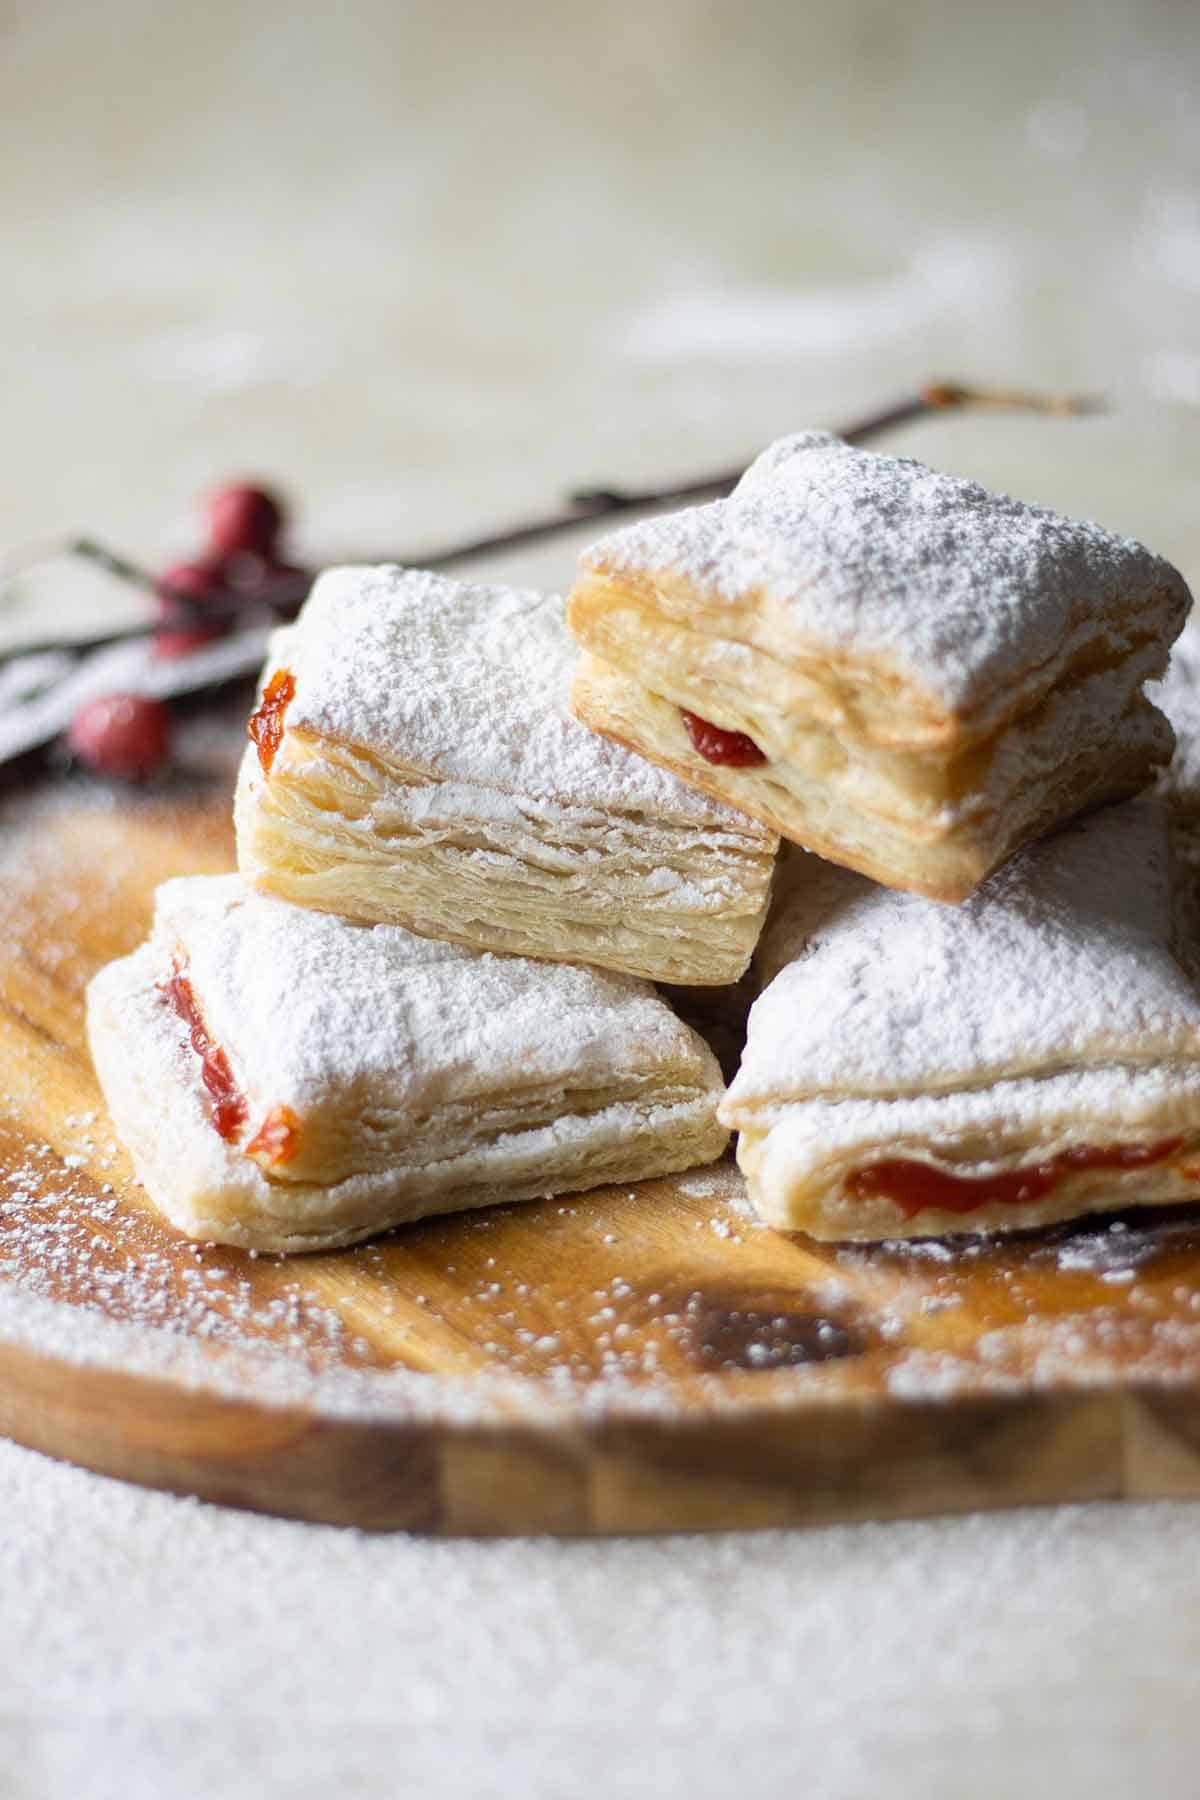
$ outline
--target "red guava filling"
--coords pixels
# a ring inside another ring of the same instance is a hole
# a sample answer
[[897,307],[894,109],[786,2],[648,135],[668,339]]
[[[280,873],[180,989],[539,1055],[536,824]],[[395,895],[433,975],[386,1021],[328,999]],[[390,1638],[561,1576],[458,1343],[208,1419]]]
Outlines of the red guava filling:
[[273,1166],[281,1166],[293,1160],[299,1149],[299,1122],[292,1110],[284,1105],[276,1105],[268,1114],[256,1134],[245,1147],[245,1155],[261,1158]]
[[930,1208],[963,1215],[989,1205],[1022,1205],[1044,1198],[1066,1176],[1079,1171],[1101,1168],[1128,1169],[1149,1167],[1170,1157],[1183,1143],[1183,1138],[1173,1138],[1146,1145],[1077,1146],[1033,1166],[978,1178],[956,1176],[913,1159],[890,1159],[863,1166],[848,1177],[845,1190],[856,1200],[883,1198],[893,1203],[907,1220]]
[[189,1030],[191,1045],[200,1060],[202,1083],[213,1101],[212,1122],[219,1135],[227,1141],[235,1141],[247,1121],[247,1102],[235,1081],[225,1051],[211,1038],[199,1008],[192,984],[177,966],[159,988]]
[[260,764],[265,774],[269,773],[283,736],[285,714],[295,694],[295,678],[289,670],[282,669],[275,672],[265,687],[259,706],[249,719],[247,729],[250,737],[257,747]]
[[681,707],[682,717],[693,747],[707,762],[718,766],[739,767],[761,766],[768,760],[763,751],[744,733],[722,728]]

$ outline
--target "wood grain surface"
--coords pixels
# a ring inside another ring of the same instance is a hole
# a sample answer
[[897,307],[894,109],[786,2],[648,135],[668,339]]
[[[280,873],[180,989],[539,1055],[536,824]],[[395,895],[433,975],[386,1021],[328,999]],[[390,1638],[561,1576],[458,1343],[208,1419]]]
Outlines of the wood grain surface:
[[353,1250],[284,1260],[185,1242],[156,1218],[113,1137],[82,1041],[82,994],[92,971],[145,934],[154,884],[169,875],[231,866],[227,787],[221,779],[140,800],[65,781],[10,796],[3,811],[0,893],[0,1430],[23,1443],[127,1479],[305,1519],[446,1533],[602,1532],[779,1525],[1101,1497],[1200,1494],[1200,1211],[1136,1214],[1026,1238],[872,1247],[822,1246],[766,1230],[753,1219],[731,1162],[681,1178],[429,1222]]

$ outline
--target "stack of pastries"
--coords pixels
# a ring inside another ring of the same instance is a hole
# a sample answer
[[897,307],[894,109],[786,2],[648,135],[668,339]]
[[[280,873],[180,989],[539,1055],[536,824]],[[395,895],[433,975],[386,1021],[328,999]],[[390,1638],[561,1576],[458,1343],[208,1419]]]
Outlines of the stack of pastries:
[[[844,1240],[1030,1227],[1105,1207],[1200,1198],[1200,999],[1187,957],[1187,903],[1172,827],[1192,822],[1166,770],[1175,736],[1145,686],[1162,678],[1191,600],[1180,574],[1135,541],[813,431],[771,446],[727,499],[632,525],[586,551],[570,600],[391,567],[334,569],[320,578],[297,621],[273,640],[235,800],[239,874],[167,882],[146,944],[96,975],[87,1000],[91,1047],[112,1116],[151,1198],[179,1230],[203,1239],[281,1251],[338,1246],[424,1215],[678,1172],[719,1157],[733,1129],[752,1201],[771,1225]],[[675,1009],[715,1020],[750,981],[760,989],[729,1090],[710,1047]]]

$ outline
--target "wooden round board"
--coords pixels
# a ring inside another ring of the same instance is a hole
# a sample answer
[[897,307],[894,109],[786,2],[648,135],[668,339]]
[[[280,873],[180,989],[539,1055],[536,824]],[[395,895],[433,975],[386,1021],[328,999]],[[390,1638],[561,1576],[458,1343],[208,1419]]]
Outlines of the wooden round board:
[[229,868],[228,786],[221,780],[138,801],[67,781],[11,797],[4,812],[0,914],[0,1431],[38,1449],[132,1480],[300,1518],[443,1533],[615,1532],[861,1519],[1068,1499],[1200,1494],[1200,1213],[1135,1214],[1025,1239],[850,1248],[775,1234],[755,1222],[731,1162],[673,1180],[438,1220],[349,1251],[282,1260],[189,1243],[158,1221],[114,1140],[82,1041],[83,989],[94,970],[144,935],[153,887],[169,874]]

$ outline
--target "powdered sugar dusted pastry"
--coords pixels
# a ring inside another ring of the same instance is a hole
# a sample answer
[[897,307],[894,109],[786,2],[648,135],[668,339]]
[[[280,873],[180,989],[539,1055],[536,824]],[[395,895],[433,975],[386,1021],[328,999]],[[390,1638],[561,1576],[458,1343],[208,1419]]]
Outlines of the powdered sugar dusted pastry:
[[614,968],[654,979],[701,984],[734,982],[746,966],[764,920],[777,840],[773,831],[583,728],[568,713],[570,678],[577,653],[565,627],[561,599],[498,587],[458,583],[427,573],[386,567],[333,570],[321,577],[297,624],[278,639],[239,786],[236,813],[240,867],[253,884],[301,904],[360,919],[396,921],[421,934],[505,952]]
[[1190,599],[1179,573],[1135,542],[899,459],[860,451],[827,434],[813,431],[779,441],[755,462],[727,500],[631,525],[584,552],[568,622],[587,652],[572,702],[581,720],[765,821],[798,843],[893,887],[959,901],[1020,844],[1089,805],[1129,795],[1147,784],[1170,753],[1171,731],[1141,689],[1162,671]]
[[779,909],[764,938],[762,957],[770,982],[751,1012],[747,1050],[720,1117],[741,1133],[737,1154],[759,1213],[772,1224],[832,1239],[871,1239],[1024,1228],[1127,1205],[1200,1199],[1200,997],[1180,950],[1175,883],[1162,804],[1143,798],[1091,815],[1018,855],[959,910],[892,892],[798,852],[788,863]]
[[232,876],[178,879],[159,888],[153,932],[141,949],[100,971],[88,990],[88,1027],[92,1053],[114,1123],[151,1198],[174,1225],[191,1237],[277,1251],[334,1247],[426,1215],[627,1181],[689,1168],[719,1156],[728,1136],[714,1118],[722,1083],[712,1054],[647,985],[630,977],[485,954],[421,938],[394,926],[360,926],[251,893]]

